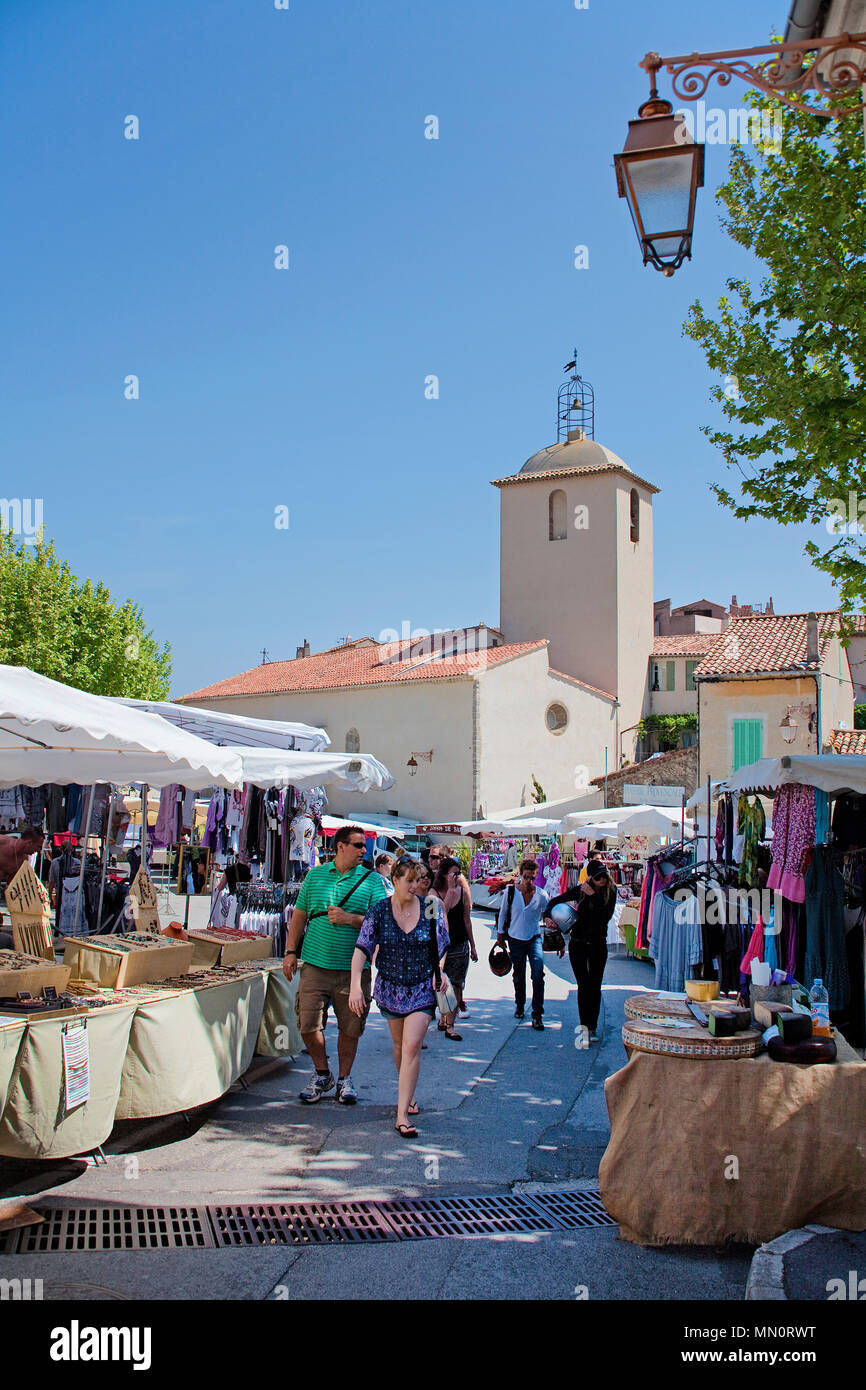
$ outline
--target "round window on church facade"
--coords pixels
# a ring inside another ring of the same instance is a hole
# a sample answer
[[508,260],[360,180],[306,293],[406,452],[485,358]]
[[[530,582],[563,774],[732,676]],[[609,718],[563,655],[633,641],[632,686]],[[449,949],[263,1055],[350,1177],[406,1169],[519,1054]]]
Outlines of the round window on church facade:
[[569,718],[566,708],[560,703],[553,703],[548,708],[546,712],[546,722],[548,730],[554,733],[560,733],[564,731],[568,724]]

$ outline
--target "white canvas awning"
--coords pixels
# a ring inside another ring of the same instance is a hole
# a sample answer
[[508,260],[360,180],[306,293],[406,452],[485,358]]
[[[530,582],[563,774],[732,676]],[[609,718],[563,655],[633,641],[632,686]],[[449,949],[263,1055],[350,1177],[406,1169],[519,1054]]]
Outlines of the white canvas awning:
[[521,836],[532,835],[542,836],[559,834],[562,822],[558,820],[537,818],[510,821],[494,819],[489,819],[458,823],[461,834],[496,834]]
[[302,791],[317,786],[332,786],[355,792],[364,792],[374,789],[386,790],[394,785],[394,778],[386,766],[370,755],[235,747],[231,751],[239,757],[243,768],[243,780],[264,788],[292,786]]
[[234,752],[217,747],[178,728],[155,715],[127,707],[114,700],[84,692],[32,672],[28,668],[0,665],[0,782],[1,786],[110,782],[118,783],[141,782],[159,788],[175,782],[194,790],[213,785],[238,788],[243,782],[242,764]]
[[849,792],[866,795],[866,756],[855,755],[824,754],[797,756],[787,755],[777,758],[763,759],[740,768],[727,782],[727,789],[733,793],[766,791],[770,792],[787,783],[799,783],[813,786],[833,795]]
[[353,826],[366,832],[374,833],[377,837],[388,837],[398,839],[404,839],[404,832],[394,829],[368,823],[358,819],[349,820],[331,816],[323,815],[321,819],[322,829],[330,835],[345,826]]
[[271,720],[184,705],[169,701],[145,701],[119,697],[117,702],[158,715],[173,724],[215,745],[322,751],[329,747],[330,739],[325,730],[298,722]]

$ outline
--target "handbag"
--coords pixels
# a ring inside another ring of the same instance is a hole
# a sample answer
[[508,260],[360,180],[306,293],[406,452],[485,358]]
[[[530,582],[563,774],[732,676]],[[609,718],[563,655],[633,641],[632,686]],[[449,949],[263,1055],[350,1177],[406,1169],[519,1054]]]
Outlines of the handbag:
[[457,998],[452,986],[447,977],[442,975],[439,959],[437,932],[437,918],[430,918],[430,925],[429,949],[434,981],[434,990],[436,1005],[442,1015],[455,1012],[457,1006]]
[[542,935],[542,949],[546,952],[560,952],[565,950],[565,941],[562,933],[558,927],[553,930],[544,929]]

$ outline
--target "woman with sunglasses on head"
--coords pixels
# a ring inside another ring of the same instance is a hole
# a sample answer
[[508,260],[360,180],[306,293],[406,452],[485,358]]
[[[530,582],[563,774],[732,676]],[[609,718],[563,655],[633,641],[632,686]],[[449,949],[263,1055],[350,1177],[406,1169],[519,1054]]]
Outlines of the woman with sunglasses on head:
[[562,903],[572,904],[577,914],[571,930],[568,947],[570,961],[576,980],[580,1021],[575,1038],[575,1047],[585,1048],[599,1039],[597,1028],[601,1002],[602,981],[608,955],[607,930],[616,905],[616,891],[606,866],[597,859],[588,864],[588,877],[582,884],[551,900],[547,908],[546,925],[553,929],[557,925],[550,917],[551,910]]
[[435,990],[446,983],[441,970],[448,945],[448,928],[440,902],[432,894],[423,900],[415,891],[420,866],[408,858],[395,865],[392,876],[394,894],[371,908],[363,922],[352,961],[349,1008],[360,1016],[366,1005],[361,980],[366,963],[374,962],[377,970],[373,996],[391,1031],[394,1059],[398,1074],[398,1101],[395,1127],[403,1138],[416,1138],[419,1133],[409,1118],[419,1112],[415,1096],[424,1037],[436,1007]]

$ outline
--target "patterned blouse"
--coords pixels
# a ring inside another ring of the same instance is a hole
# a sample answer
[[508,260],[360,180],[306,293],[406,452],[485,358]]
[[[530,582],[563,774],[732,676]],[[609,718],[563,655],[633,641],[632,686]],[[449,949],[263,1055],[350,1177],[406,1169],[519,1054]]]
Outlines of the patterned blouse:
[[[416,1011],[435,1007],[431,932],[435,923],[437,959],[441,959],[449,944],[449,934],[441,902],[431,894],[425,899],[418,898],[418,921],[410,932],[402,932],[393,915],[391,897],[376,903],[365,916],[356,945],[371,961],[377,947],[376,976],[373,994],[375,1002],[390,1013],[404,1016]],[[435,919],[428,919],[426,911],[435,912]]]

